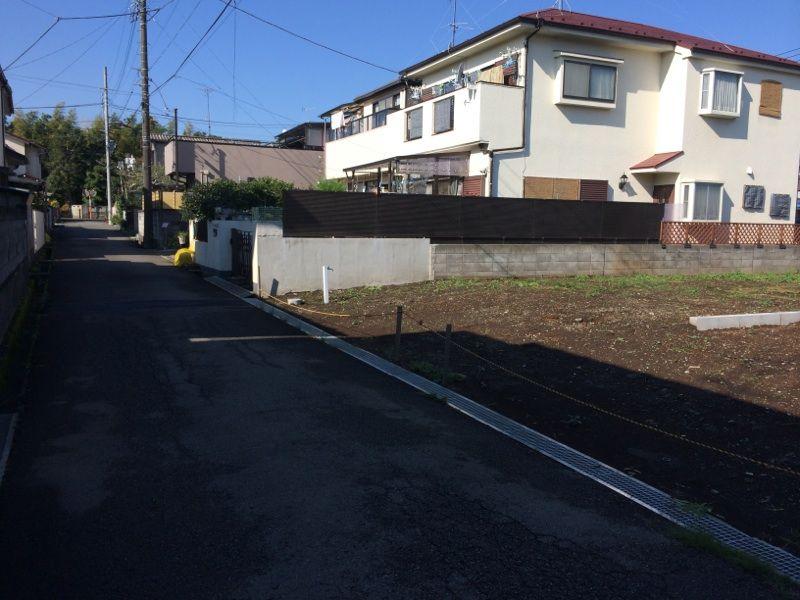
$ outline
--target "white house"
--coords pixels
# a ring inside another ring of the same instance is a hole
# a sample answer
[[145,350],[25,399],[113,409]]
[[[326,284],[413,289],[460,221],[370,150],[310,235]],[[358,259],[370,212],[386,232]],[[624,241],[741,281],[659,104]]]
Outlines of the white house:
[[664,202],[666,220],[768,223],[794,223],[800,153],[800,63],[706,39],[639,24],[554,9],[522,14],[442,53],[404,69],[397,80],[327,112],[326,177],[346,179],[353,190],[381,187],[384,191],[587,200]]

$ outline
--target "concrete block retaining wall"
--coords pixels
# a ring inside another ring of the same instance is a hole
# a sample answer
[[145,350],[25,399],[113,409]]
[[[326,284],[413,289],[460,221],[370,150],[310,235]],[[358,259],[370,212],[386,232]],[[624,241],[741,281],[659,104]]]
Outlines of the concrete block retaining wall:
[[712,248],[705,246],[686,248],[682,246],[668,246],[664,248],[657,244],[434,244],[430,247],[433,278],[460,276],[469,277],[533,277],[537,276],[650,274],[657,275],[741,272],[800,272],[800,247],[792,246],[786,248],[745,246],[738,248],[727,246]]

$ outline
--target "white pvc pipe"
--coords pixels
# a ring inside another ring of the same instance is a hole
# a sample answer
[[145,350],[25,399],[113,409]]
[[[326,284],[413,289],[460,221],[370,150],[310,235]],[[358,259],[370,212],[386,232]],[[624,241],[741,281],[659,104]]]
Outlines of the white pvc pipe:
[[322,268],[322,280],[323,300],[324,304],[329,304],[329,290],[328,275],[328,271],[331,270],[326,264]]

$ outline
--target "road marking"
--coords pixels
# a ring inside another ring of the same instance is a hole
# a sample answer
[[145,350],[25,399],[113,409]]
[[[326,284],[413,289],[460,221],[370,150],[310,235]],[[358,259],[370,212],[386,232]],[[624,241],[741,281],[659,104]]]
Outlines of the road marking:
[[606,464],[498,413],[456,392],[426,379],[391,362],[347,342],[295,316],[259,299],[242,296],[233,289],[235,285],[216,277],[209,277],[206,281],[238,297],[247,303],[323,342],[340,350],[364,363],[425,393],[444,399],[450,407],[614,491],[679,526],[709,535],[733,549],[744,552],[771,566],[780,573],[800,583],[800,558],[782,549],[744,533],[716,517],[686,509],[685,504],[662,491]]
[[211,338],[207,337],[189,338],[190,343],[228,342],[256,341],[269,340],[278,340],[295,339],[310,340],[309,336],[305,335],[265,335],[263,336],[245,336],[215,337]]

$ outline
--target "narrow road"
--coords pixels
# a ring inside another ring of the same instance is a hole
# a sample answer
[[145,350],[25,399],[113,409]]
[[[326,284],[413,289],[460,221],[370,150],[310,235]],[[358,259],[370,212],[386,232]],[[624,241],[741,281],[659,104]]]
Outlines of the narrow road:
[[102,223],[70,223],[58,232],[49,307],[42,320],[30,386],[0,497],[0,598],[405,598],[750,598],[770,595],[760,580],[713,556],[687,548],[669,537],[665,523],[620,497],[319,342],[310,339],[187,272],[173,268],[158,255],[141,251]]

